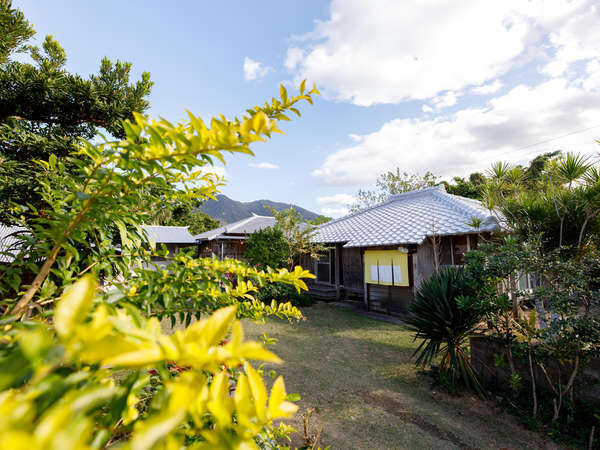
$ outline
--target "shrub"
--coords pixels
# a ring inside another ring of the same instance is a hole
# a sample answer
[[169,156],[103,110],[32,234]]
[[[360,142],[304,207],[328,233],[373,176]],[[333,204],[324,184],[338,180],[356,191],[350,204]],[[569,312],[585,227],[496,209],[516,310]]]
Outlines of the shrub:
[[280,302],[284,301],[289,302],[294,306],[310,306],[315,303],[314,299],[309,294],[301,293],[292,285],[288,284],[267,282],[265,285],[260,288],[256,297],[264,303],[269,303],[273,300]]
[[[95,278],[87,274],[60,297],[55,311],[53,327],[38,319],[31,320],[25,325],[4,326],[0,334],[0,449],[43,448],[104,448],[118,446],[134,449],[167,448],[256,448],[256,442],[272,441],[291,432],[284,424],[274,425],[272,421],[291,416],[298,406],[288,401],[282,377],[275,379],[269,394],[260,374],[247,360],[279,362],[279,358],[258,342],[244,340],[241,323],[235,319],[237,306],[222,307],[209,317],[171,335],[163,333],[157,318],[147,318],[133,305],[114,306],[101,301],[97,296]],[[161,379],[161,391],[148,400],[152,376]],[[230,368],[241,367],[234,380]]]
[[472,334],[480,320],[480,313],[473,309],[460,308],[461,298],[470,295],[471,291],[464,277],[464,270],[460,268],[449,267],[441,270],[439,274],[435,274],[423,282],[409,308],[410,316],[407,321],[410,329],[415,332],[415,339],[423,339],[413,356],[417,356],[416,365],[426,366],[431,365],[437,357],[441,355],[439,374],[442,380],[448,383],[449,387],[455,390],[461,382],[467,387],[482,393],[481,386],[472,368],[465,347],[466,339]]

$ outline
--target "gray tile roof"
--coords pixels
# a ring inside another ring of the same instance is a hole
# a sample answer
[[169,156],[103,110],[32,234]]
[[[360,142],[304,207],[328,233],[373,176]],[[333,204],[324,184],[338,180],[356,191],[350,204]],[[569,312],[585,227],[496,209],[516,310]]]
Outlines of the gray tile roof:
[[252,216],[230,224],[228,224],[218,228],[204,232],[195,236],[195,239],[202,241],[208,241],[220,238],[225,234],[250,234],[254,232],[265,228],[272,227],[276,224],[276,219],[273,217],[253,214]]
[[[344,247],[362,247],[404,244],[421,244],[429,235],[457,235],[485,231],[494,231],[499,230],[498,220],[477,201],[459,196],[448,194],[443,186],[434,187],[408,192],[391,196],[387,201],[319,226],[312,240],[323,243],[345,243]],[[468,225],[475,217],[482,220],[482,226],[477,230]]]
[[187,226],[183,227],[177,226],[165,226],[143,225],[141,226],[146,232],[150,240],[158,244],[163,243],[195,244],[196,242],[195,237],[190,234]]
[[14,258],[10,255],[18,253],[19,249],[19,241],[16,237],[17,234],[26,230],[25,228],[16,226],[9,226],[4,224],[0,224],[0,262],[5,263],[10,263]]

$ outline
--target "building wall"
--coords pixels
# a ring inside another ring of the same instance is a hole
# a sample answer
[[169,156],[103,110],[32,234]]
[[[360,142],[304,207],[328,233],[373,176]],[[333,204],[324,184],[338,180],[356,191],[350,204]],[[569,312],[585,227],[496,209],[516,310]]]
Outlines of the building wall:
[[361,291],[363,290],[364,280],[364,273],[362,259],[362,249],[358,248],[341,248],[341,255],[342,277],[342,284],[345,288],[354,289]]
[[244,241],[240,240],[225,239],[221,240],[216,240],[205,242],[199,245],[199,253],[200,257],[211,257],[213,254],[219,258],[223,257],[241,260],[243,257],[245,247],[244,246]]
[[[408,306],[420,284],[435,272],[435,253],[437,253],[440,266],[449,265],[463,265],[463,254],[469,249],[474,248],[477,244],[477,235],[468,236],[449,236],[439,237],[436,241],[436,252],[434,252],[433,242],[429,238],[421,246],[407,246],[409,253],[409,269],[411,281],[409,287],[389,286],[370,284],[365,286],[364,281],[363,255],[366,248],[343,248],[341,244],[337,245],[336,249],[339,253],[334,262],[341,267],[340,282],[342,293],[347,298],[362,299],[373,310],[390,313],[401,313],[406,312]],[[303,266],[315,274],[315,260],[307,260]],[[369,247],[368,250],[386,250],[397,249],[399,246],[383,246],[379,247]],[[331,285],[335,284],[333,279]]]

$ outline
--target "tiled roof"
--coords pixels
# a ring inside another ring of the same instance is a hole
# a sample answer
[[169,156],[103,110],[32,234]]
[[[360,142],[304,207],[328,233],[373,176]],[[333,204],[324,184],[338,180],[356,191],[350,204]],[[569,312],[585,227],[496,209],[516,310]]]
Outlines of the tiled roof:
[[[477,201],[459,196],[448,194],[443,186],[434,187],[393,195],[386,201],[374,206],[351,214],[318,227],[313,238],[314,242],[329,243],[345,243],[344,247],[362,247],[404,244],[421,244],[429,235],[457,235],[485,231],[495,231],[500,228],[495,217]],[[478,230],[469,225],[474,217],[481,219],[482,225]]]
[[19,240],[15,236],[20,232],[25,231],[25,228],[21,227],[4,225],[5,224],[0,224],[0,262],[7,263],[11,262],[13,259],[9,253],[17,253],[19,249]]
[[187,226],[183,227],[177,226],[164,226],[142,225],[142,227],[146,232],[150,240],[158,244],[163,243],[195,244],[196,242],[195,237],[190,234]]
[[274,226],[277,220],[273,217],[253,214],[251,217],[211,230],[202,233],[195,236],[195,239],[202,241],[207,241],[215,239],[225,234],[249,234],[262,229]]

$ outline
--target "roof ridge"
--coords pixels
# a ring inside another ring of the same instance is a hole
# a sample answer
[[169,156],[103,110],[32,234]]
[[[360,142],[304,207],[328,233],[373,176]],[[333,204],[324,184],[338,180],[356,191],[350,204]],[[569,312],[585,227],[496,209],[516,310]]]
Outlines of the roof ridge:
[[444,191],[439,193],[440,197],[448,201],[448,203],[456,209],[460,210],[463,212],[470,213],[478,217],[487,219],[492,215],[491,212],[489,214],[485,214],[482,210],[479,210],[472,205],[471,206],[468,202],[463,200],[473,200],[468,198],[448,193]]
[[446,193],[444,184],[438,185],[426,188],[413,190],[397,194],[390,195],[387,199],[374,205],[369,206],[365,208],[351,213],[321,225],[316,228],[319,229],[332,225],[341,221],[377,208],[396,201],[417,196],[427,192],[442,192]]
[[189,228],[189,226],[180,226],[162,225],[151,225],[143,224],[140,226],[145,227],[152,227],[177,228]]
[[244,219],[242,219],[233,223],[224,225],[224,229],[227,233],[229,230],[247,223],[256,217],[257,216],[252,215]]
[[438,185],[432,186],[425,188],[412,190],[395,194],[390,195],[385,202],[389,202],[396,201],[401,199],[408,198],[420,195],[424,193],[433,192],[441,192],[446,193],[445,187],[442,183]]

